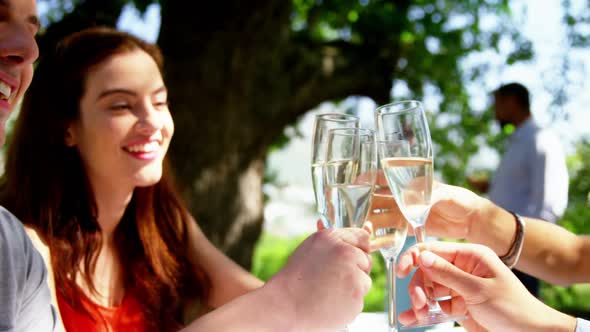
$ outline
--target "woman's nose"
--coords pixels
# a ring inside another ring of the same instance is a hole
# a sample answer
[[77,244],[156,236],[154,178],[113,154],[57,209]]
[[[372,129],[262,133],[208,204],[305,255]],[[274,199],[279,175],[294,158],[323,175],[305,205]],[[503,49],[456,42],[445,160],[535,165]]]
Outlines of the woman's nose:
[[159,130],[163,127],[163,121],[159,113],[151,103],[146,103],[139,115],[137,123],[137,130],[144,134],[148,135],[153,133]]

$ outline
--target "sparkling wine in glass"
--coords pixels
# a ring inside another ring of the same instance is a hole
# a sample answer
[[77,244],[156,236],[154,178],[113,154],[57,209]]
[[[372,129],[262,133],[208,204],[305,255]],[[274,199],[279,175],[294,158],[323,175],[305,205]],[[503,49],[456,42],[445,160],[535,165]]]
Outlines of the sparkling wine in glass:
[[326,155],[328,144],[328,136],[329,130],[339,128],[359,128],[359,118],[355,116],[338,113],[326,113],[317,115],[315,118],[312,141],[312,153],[311,160],[312,178],[316,204],[317,210],[325,227],[330,227],[327,217],[326,192],[324,182],[324,166],[326,159]]
[[377,158],[373,131],[368,129],[350,128],[330,129],[326,159],[324,165],[324,179],[326,203],[327,220],[330,227],[340,228],[347,227],[361,227],[365,220],[369,209],[377,171]]
[[[425,224],[432,203],[433,191],[433,151],[430,133],[425,113],[420,102],[416,101],[403,101],[379,107],[375,112],[378,136],[378,152],[382,168],[392,193],[401,211],[412,227],[418,243],[424,242],[426,236],[425,229]],[[425,277],[424,282],[429,310],[427,315],[413,324],[402,327],[409,328],[433,325],[444,322],[463,319],[465,317],[453,317],[446,314],[442,311],[434,295],[432,281]]]

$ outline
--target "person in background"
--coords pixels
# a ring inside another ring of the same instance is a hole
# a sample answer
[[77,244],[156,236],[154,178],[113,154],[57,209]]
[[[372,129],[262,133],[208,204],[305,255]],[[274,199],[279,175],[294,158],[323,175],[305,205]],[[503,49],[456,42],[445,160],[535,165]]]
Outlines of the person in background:
[[[4,208],[0,206],[0,331],[51,331],[62,330],[55,311],[51,304],[50,292],[47,286],[47,272],[41,256],[35,249],[18,219]],[[35,0],[0,0],[0,145],[4,145],[6,133],[6,123],[11,113],[29,86],[33,73],[33,63],[39,55],[35,37],[40,27]]]
[[0,201],[11,209],[29,229],[50,270],[55,302],[67,331],[176,331],[198,316],[192,328],[207,331],[241,329],[271,330],[331,328],[342,326],[361,311],[363,297],[370,287],[368,272],[371,267],[368,233],[361,229],[317,232],[300,246],[284,269],[266,285],[226,257],[208,241],[178,195],[165,157],[174,129],[162,73],[162,57],[158,48],[131,35],[108,28],[97,27],[75,33],[65,38],[53,52],[42,57],[15,126],[0,187]]
[[[538,126],[531,115],[529,91],[524,86],[518,83],[511,83],[501,86],[493,92],[495,116],[503,130],[508,126],[513,126],[514,130],[509,139],[507,147],[489,186],[488,194],[491,201],[508,210],[524,216],[542,219],[554,223],[562,216],[567,206],[569,180],[564,151],[558,138],[550,131]],[[515,269],[515,273],[533,295],[538,296],[539,284],[538,280]],[[471,184],[482,192],[486,192],[488,185],[487,181],[477,181],[472,179]]]

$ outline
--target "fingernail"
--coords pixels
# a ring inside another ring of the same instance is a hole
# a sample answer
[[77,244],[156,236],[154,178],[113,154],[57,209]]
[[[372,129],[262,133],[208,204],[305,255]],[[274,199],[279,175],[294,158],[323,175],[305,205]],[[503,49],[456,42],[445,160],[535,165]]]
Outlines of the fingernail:
[[399,268],[404,269],[410,265],[411,263],[411,257],[410,257],[407,255],[403,255],[400,260],[398,264]]
[[420,259],[423,266],[426,267],[430,267],[433,265],[436,258],[436,255],[428,251],[423,251],[420,255]]

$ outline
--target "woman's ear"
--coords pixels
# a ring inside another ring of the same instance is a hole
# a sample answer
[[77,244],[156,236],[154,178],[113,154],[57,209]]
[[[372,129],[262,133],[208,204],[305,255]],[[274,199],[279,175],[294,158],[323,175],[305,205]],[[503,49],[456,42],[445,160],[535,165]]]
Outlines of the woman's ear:
[[74,131],[71,124],[70,124],[66,130],[64,140],[65,145],[69,147],[72,147],[76,145],[76,143]]

